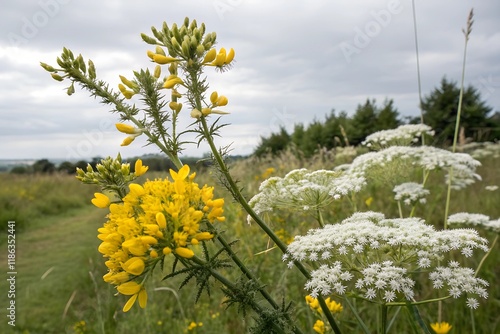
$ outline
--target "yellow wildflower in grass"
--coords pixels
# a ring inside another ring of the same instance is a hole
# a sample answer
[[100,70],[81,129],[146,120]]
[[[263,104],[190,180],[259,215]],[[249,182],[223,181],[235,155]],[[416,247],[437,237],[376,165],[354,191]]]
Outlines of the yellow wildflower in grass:
[[[223,212],[224,199],[213,199],[213,187],[204,186],[200,188],[194,181],[195,174],[190,174],[190,167],[186,165],[177,172],[170,170],[172,180],[166,179],[149,180],[142,185],[131,183],[129,187],[129,193],[122,198],[122,203],[109,205],[108,221],[98,231],[98,237],[102,242],[97,249],[106,259],[105,264],[109,271],[103,278],[106,282],[117,286],[118,293],[130,296],[123,310],[128,311],[138,298],[141,307],[146,306],[147,296],[144,286],[144,279],[157,262],[172,254],[176,256],[189,259],[195,254],[191,247],[202,241],[213,239],[214,235],[203,229],[204,224],[224,221]],[[94,202],[104,207],[106,195],[97,193]],[[136,172],[144,173],[147,169],[139,159],[136,163]]]
[[317,320],[314,325],[313,328],[313,330],[317,333],[322,334],[326,333],[324,332],[326,331],[324,322],[320,320]]
[[430,325],[433,330],[436,334],[445,334],[449,332],[452,328],[452,327],[449,323],[445,322],[435,322],[437,323],[433,323]]
[[[325,302],[328,308],[332,314],[339,313],[343,311],[343,307],[341,304],[336,302],[329,297],[325,299]],[[314,310],[322,314],[322,310],[317,299],[309,295],[308,295],[304,298],[306,299],[306,303]]]
[[335,301],[330,299],[330,297],[328,297],[325,301],[327,305],[328,308],[332,314],[339,313],[343,311],[343,306],[339,303],[335,302]]

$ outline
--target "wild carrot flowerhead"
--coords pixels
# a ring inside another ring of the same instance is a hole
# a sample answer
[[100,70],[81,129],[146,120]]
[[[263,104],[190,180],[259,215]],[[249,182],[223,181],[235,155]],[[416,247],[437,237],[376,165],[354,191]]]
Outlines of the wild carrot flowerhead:
[[477,277],[472,269],[461,266],[457,261],[449,261],[447,265],[444,260],[450,252],[459,252],[466,257],[470,257],[475,249],[488,251],[487,240],[481,237],[474,229],[463,229],[436,230],[433,226],[425,224],[423,220],[417,218],[385,219],[384,214],[373,212],[359,212],[337,224],[327,225],[320,229],[311,229],[306,236],[296,236],[294,240],[288,247],[288,253],[284,256],[285,260],[307,261],[315,262],[317,268],[311,272],[311,278],[305,285],[313,297],[332,294],[343,295],[350,292],[381,304],[418,299],[413,272],[426,272],[430,288],[438,290],[444,289],[454,299],[466,294],[469,298],[466,305],[474,309],[478,304],[476,297],[487,298],[487,281]]

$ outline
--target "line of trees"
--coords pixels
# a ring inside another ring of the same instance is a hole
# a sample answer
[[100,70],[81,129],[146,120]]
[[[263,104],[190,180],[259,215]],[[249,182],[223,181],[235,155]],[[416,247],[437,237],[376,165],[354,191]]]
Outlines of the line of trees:
[[[75,162],[65,161],[57,165],[47,159],[42,159],[35,161],[31,166],[16,166],[11,169],[10,172],[16,174],[48,174],[59,173],[73,175],[76,173],[76,168],[80,168],[86,170],[88,163],[94,168],[102,159],[102,157],[95,157],[88,161],[82,160]],[[129,162],[131,167],[131,172],[133,172],[135,161],[140,158],[143,162],[143,165],[148,166],[150,171],[167,171],[170,169],[175,169],[175,167],[171,161],[166,157],[161,155],[148,155],[148,156],[129,158],[131,159],[123,159],[123,162]],[[193,167],[193,171],[199,171],[202,169],[207,167],[207,164],[198,158],[187,157],[182,159],[183,161]]]
[[[403,121],[392,99],[387,99],[379,106],[375,99],[367,99],[364,104],[358,105],[354,114],[350,116],[344,111],[337,114],[334,109],[326,116],[324,121],[315,120],[307,126],[300,124],[295,125],[293,131],[289,134],[284,127],[267,137],[261,137],[261,141],[254,152],[257,157],[269,153],[275,154],[289,147],[293,147],[299,150],[306,157],[313,155],[317,150],[322,148],[331,149],[337,146],[358,145],[370,134],[380,130],[391,129],[405,123],[420,123],[420,116]],[[436,133],[433,145],[440,146],[448,146],[453,140],[460,90],[456,83],[443,78],[439,86],[422,99],[422,112],[424,123],[432,127]],[[481,98],[480,94],[476,88],[469,86],[463,91],[463,105],[460,123],[466,137],[476,141],[492,141],[500,139],[500,113],[498,112],[492,115],[492,109]]]

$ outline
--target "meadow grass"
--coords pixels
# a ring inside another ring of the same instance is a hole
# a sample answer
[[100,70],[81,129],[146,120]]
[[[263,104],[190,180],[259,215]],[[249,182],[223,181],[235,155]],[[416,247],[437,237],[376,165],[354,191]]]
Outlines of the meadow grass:
[[[193,307],[196,291],[193,281],[178,291],[183,276],[161,281],[173,264],[166,261],[163,274],[158,270],[148,291],[148,305],[144,310],[136,307],[126,314],[120,310],[127,299],[123,296],[114,296],[115,290],[101,279],[106,270],[101,254],[96,250],[99,243],[96,230],[105,220],[105,211],[88,205],[94,189],[79,184],[74,178],[18,176],[11,178],[1,174],[2,182],[7,181],[9,185],[0,189],[1,204],[8,198],[12,214],[26,209],[28,213],[2,219],[21,219],[22,230],[17,233],[17,315],[15,333],[246,333],[253,322],[253,318],[238,311],[236,307],[226,309],[225,296],[214,282],[210,296],[204,293]],[[305,302],[304,278],[294,269],[287,269],[281,258],[281,254],[256,225],[247,225],[245,213],[217,186],[218,196],[226,196],[225,223],[220,225],[227,240],[240,240],[233,248],[277,300],[293,301],[294,312],[301,327],[310,330],[316,318]],[[280,157],[238,161],[232,165],[232,172],[241,182],[245,194],[249,197],[257,192],[260,182],[268,176],[284,176],[289,170],[302,167],[314,169],[329,168],[348,161],[332,158],[324,154],[309,160],[300,160],[286,153]],[[483,180],[467,188],[453,193],[450,212],[480,212],[495,218],[500,216],[500,190],[490,191],[484,190],[486,185],[500,185],[499,159],[485,158],[479,172]],[[497,279],[500,275],[497,255],[500,249],[498,243],[492,257],[488,258],[479,275],[490,282],[489,297],[474,314],[477,333],[494,333],[499,330],[500,292]],[[385,183],[378,183],[367,188],[352,199],[359,211],[374,210],[397,218],[398,210],[393,199],[392,187]],[[443,221],[442,213],[446,194],[442,173],[437,173],[428,179],[433,201],[417,208],[416,215],[440,227]],[[318,226],[310,217],[294,214],[281,215],[277,212],[267,217],[274,231],[284,230],[282,234],[284,240]],[[443,318],[454,326],[453,333],[467,333],[470,329],[470,312],[463,301],[446,300],[443,307]],[[344,201],[332,205],[332,214],[325,217],[325,221],[335,223],[350,215],[353,210]],[[356,325],[348,308],[344,306],[344,311],[336,317],[348,332],[356,332]],[[399,312],[390,333],[406,333],[409,325],[405,312]],[[373,307],[359,303],[358,311],[371,328],[376,320]],[[426,323],[436,322],[437,305],[418,307]],[[217,185],[209,169],[196,177],[197,183]],[[0,333],[13,332],[4,319],[0,326]],[[234,281],[238,280],[240,274],[229,269],[225,274]],[[160,174],[147,173],[144,178],[165,177],[166,173]],[[67,199],[80,203],[73,209],[74,204],[63,205]],[[61,209],[42,211],[53,204]],[[1,281],[0,291],[6,291],[6,281]],[[482,254],[476,254],[473,259],[478,264]],[[6,252],[1,252],[0,259],[5,263]],[[17,201],[12,201],[12,194],[19,194]],[[494,236],[480,232],[491,241]],[[396,309],[389,309],[390,317],[395,314]],[[5,240],[0,241],[4,250]],[[368,205],[369,197],[374,200]]]

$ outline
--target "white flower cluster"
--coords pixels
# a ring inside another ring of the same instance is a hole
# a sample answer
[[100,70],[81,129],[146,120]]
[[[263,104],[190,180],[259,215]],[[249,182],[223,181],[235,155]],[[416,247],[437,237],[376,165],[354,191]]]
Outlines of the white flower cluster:
[[349,167],[343,166],[343,168],[346,172],[364,176],[370,168],[377,167],[382,167],[399,159],[405,160],[415,167],[419,167],[427,171],[442,169],[447,170],[446,181],[448,178],[450,169],[453,168],[452,189],[461,189],[481,178],[476,172],[476,168],[480,166],[480,162],[474,159],[470,155],[463,153],[456,153],[430,146],[409,147],[403,146],[393,146],[377,152],[370,152],[359,156],[353,160]]
[[430,191],[424,188],[422,184],[420,184],[413,182],[408,182],[395,186],[393,190],[396,193],[395,198],[396,201],[403,201],[407,205],[413,205],[419,202],[425,205],[426,201],[425,196],[429,195]]
[[[454,298],[458,298],[463,294],[472,295],[476,295],[482,298],[487,299],[488,294],[485,288],[489,285],[488,282],[480,278],[475,277],[475,272],[470,268],[461,267],[457,261],[450,261],[448,267],[438,267],[429,274],[429,278],[433,283],[433,287],[437,289],[446,288],[449,294]],[[467,300],[467,306],[471,308],[475,309],[480,305],[476,298],[470,297]]]
[[496,185],[488,185],[490,186],[485,186],[485,190],[489,191],[493,191],[492,192],[497,190],[500,188]]
[[[386,219],[382,213],[370,212],[357,213],[337,224],[327,225],[320,229],[312,229],[304,236],[296,236],[293,242],[288,246],[288,250],[283,259],[290,262],[307,260],[319,263],[319,268],[311,273],[312,278],[307,282],[306,287],[312,295],[333,293],[342,294],[347,291],[352,291],[367,298],[383,303],[392,301],[413,300],[415,293],[413,289],[414,283],[411,274],[417,272],[428,272],[437,267],[450,251],[459,251],[466,257],[470,257],[476,248],[488,252],[487,240],[481,237],[472,229],[456,229],[437,231],[433,226],[425,224],[423,220],[416,218]],[[449,280],[442,286],[461,288]],[[462,292],[479,294],[463,286]],[[436,289],[441,288],[434,285]]]
[[283,178],[277,177],[272,177],[264,181],[259,188],[259,193],[252,198],[249,203],[256,213],[260,214],[264,212],[272,211],[277,208],[283,208],[301,210],[311,210],[321,208],[328,205],[333,201],[354,192],[359,192],[366,184],[365,178],[354,173],[346,174],[339,172],[325,170],[321,170],[310,172],[306,169],[298,169],[290,172]]
[[390,146],[408,146],[412,143],[418,142],[419,138],[424,134],[431,136],[434,136],[434,132],[430,126],[423,124],[405,124],[407,125],[402,125],[395,129],[378,131],[366,137],[362,144],[373,148],[382,148]]
[[476,159],[481,159],[487,157],[500,158],[500,142],[485,142],[481,143],[473,142],[462,146],[461,149],[467,152],[469,152],[472,157]]
[[491,220],[489,216],[482,214],[477,214],[461,212],[461,213],[452,214],[448,218],[448,223],[452,226],[457,226],[464,225],[474,227],[478,227],[495,232],[496,233],[500,233],[500,219]]

